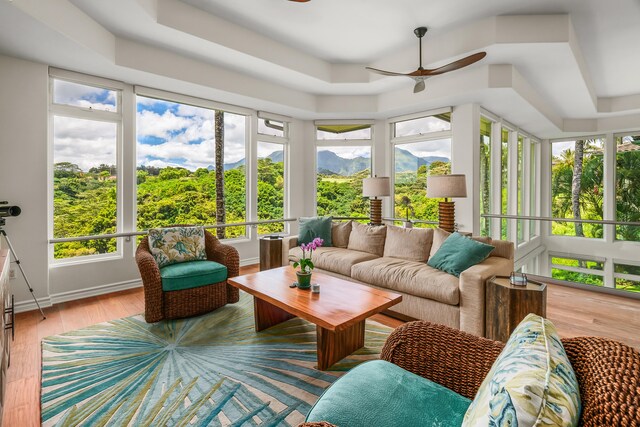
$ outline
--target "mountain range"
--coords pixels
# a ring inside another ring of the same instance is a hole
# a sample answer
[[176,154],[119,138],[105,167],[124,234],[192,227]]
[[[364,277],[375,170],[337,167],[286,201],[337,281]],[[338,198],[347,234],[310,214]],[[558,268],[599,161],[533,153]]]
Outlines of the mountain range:
[[[348,176],[370,167],[370,158],[360,156],[353,158],[344,158],[329,150],[322,150],[318,152],[317,163],[318,172],[327,175],[332,174]],[[414,171],[419,167],[423,165],[427,166],[436,161],[449,162],[450,158],[439,156],[433,156],[419,157],[406,150],[396,148],[396,156],[395,161],[396,167],[396,171],[401,172]],[[270,159],[274,162],[283,162],[283,150],[273,152],[265,157]],[[241,159],[235,162],[224,164],[225,171],[245,165],[245,159]],[[209,166],[208,169],[213,171],[213,166]]]

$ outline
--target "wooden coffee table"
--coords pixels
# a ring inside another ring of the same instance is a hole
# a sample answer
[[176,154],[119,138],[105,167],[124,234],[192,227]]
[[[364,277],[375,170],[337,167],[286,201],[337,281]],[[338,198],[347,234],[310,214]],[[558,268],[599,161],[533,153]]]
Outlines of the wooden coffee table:
[[296,280],[295,270],[287,266],[232,278],[228,280],[230,284],[254,296],[255,330],[260,331],[295,317],[299,317],[315,324],[317,329],[317,357],[319,370],[325,370],[340,360],[364,346],[365,319],[398,303],[403,299],[401,295],[373,288],[314,271],[311,282],[320,284],[320,293],[288,287]]

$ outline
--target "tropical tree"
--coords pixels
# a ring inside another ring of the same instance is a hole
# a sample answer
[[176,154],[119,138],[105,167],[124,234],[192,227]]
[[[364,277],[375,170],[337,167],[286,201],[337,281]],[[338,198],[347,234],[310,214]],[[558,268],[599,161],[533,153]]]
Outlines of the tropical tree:
[[[216,110],[214,119],[215,123],[215,172],[216,194],[216,222],[222,224],[226,222],[225,208],[224,179],[224,112],[220,110]],[[216,233],[219,239],[225,239],[225,228],[217,228]]]

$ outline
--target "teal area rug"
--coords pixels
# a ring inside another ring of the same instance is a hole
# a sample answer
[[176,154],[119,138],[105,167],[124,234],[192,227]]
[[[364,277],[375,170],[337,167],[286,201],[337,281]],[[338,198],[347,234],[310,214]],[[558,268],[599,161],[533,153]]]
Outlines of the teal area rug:
[[365,360],[377,359],[382,346],[391,329],[369,320],[366,325],[365,347],[335,365],[329,373],[316,370],[316,334],[314,324],[295,318],[259,333],[254,331],[253,298],[242,292],[240,302],[196,318],[147,324],[140,315],[102,323],[75,331],[45,338],[42,342],[42,386],[41,401],[43,426],[291,426],[301,422],[322,392],[345,371]]

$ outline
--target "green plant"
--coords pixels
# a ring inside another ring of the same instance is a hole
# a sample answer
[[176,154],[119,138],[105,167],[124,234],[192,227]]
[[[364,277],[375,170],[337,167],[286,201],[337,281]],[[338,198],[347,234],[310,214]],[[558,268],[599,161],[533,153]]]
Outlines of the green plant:
[[311,242],[307,244],[301,244],[300,247],[303,253],[299,261],[293,263],[293,267],[296,268],[300,265],[300,273],[310,273],[314,266],[312,261],[312,257],[313,251],[322,246],[324,240],[318,237]]

